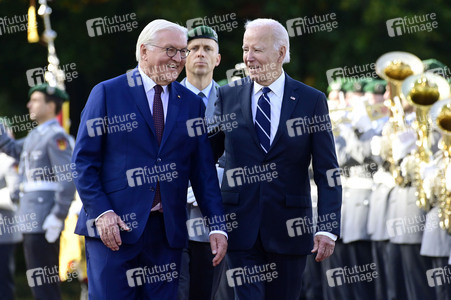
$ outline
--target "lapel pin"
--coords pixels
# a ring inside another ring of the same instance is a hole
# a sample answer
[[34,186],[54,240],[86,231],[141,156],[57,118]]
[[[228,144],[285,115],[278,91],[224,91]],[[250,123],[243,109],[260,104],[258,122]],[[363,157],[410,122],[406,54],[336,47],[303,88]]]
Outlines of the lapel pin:
[[291,96],[290,99],[292,100],[296,100],[294,96]]

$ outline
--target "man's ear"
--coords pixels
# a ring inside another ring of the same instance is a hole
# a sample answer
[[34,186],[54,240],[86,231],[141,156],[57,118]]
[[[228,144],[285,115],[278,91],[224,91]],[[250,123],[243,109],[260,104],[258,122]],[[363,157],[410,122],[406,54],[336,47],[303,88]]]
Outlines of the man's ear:
[[279,49],[279,55],[278,62],[281,63],[282,63],[286,55],[286,48],[285,46],[281,46]]
[[216,62],[215,66],[218,66],[220,64],[221,58],[221,54],[218,53],[216,60]]
[[147,59],[148,51],[149,51],[145,45],[143,44],[141,44],[140,48],[141,60],[142,60],[146,61]]

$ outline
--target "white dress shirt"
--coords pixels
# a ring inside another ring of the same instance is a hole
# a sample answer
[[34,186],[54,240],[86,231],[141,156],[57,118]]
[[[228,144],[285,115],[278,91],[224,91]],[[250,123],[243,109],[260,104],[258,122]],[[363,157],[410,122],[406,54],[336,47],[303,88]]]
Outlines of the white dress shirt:
[[[139,72],[141,76],[144,89],[145,90],[147,99],[152,116],[153,116],[153,107],[155,91],[154,88],[157,84],[149,77],[146,75],[140,67],[138,67]],[[164,121],[166,121],[167,112],[169,97],[168,86],[166,85],[161,87],[164,89],[161,95],[161,98],[163,106],[164,116]]]
[[186,87],[193,92],[198,95],[201,92],[206,96],[204,97],[202,97],[202,99],[205,105],[205,107],[207,106],[209,97],[213,86],[213,81],[211,81],[209,85],[204,89],[201,91],[200,90],[189,82],[187,78],[185,81],[185,83]]

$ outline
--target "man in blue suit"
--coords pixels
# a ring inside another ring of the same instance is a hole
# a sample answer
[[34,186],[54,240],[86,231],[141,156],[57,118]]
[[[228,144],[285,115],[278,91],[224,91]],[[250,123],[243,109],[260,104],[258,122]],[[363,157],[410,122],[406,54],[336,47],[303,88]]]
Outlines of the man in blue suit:
[[163,20],[154,20],[146,26],[139,36],[136,49],[138,67],[123,75],[101,83],[94,87],[83,111],[73,158],[78,174],[76,185],[83,203],[83,207],[75,232],[85,236],[90,299],[176,299],[179,267],[182,249],[187,246],[186,203],[188,181],[190,181],[202,212],[210,229],[210,241],[214,266],[218,265],[225,255],[227,243],[223,210],[212,150],[205,132],[200,125],[204,114],[202,100],[175,81],[184,66],[187,54],[187,30],[179,25]]
[[[340,232],[341,182],[326,99],[324,94],[289,77],[282,69],[283,63],[289,62],[289,40],[287,30],[277,21],[269,19],[258,19],[247,23],[243,41],[243,59],[250,73],[249,77],[220,88],[215,114],[220,125],[210,129],[222,129],[215,134],[212,130],[210,136],[218,157],[225,148],[227,155],[221,190],[226,214],[236,214],[238,227],[229,232],[228,270],[227,275],[229,285],[234,287],[238,299],[299,299],[301,291],[301,278],[305,267],[306,255],[316,252],[316,261],[322,261],[333,253],[335,241]],[[313,221],[308,168],[311,162],[318,191],[318,218]],[[232,128],[227,124],[232,119],[238,124]]]

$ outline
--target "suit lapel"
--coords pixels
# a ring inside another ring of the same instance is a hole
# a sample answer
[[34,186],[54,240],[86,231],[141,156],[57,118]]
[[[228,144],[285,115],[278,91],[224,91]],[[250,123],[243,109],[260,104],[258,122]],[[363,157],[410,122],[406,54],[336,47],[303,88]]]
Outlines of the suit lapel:
[[[129,87],[130,93],[132,94],[132,98],[136,104],[145,121],[150,129],[154,136],[156,136],[155,131],[153,120],[153,118],[150,111],[149,104],[147,100],[147,97],[144,89],[144,85],[140,84],[142,85],[136,85],[132,87]],[[132,71],[137,73],[140,78],[139,78],[141,81],[137,81],[142,83],[142,80],[138,70],[137,68]]]
[[286,124],[287,120],[289,119],[292,114],[294,109],[299,101],[299,95],[296,94],[296,89],[293,89],[292,81],[294,80],[285,73],[286,78],[285,80],[284,95],[282,101],[281,111],[279,123],[277,131],[273,141],[268,152],[269,153],[274,147],[277,142],[280,138],[283,133],[287,131]]
[[168,87],[169,95],[168,106],[165,125],[164,128],[163,135],[160,147],[160,151],[162,149],[170,134],[175,125],[179,111],[181,98],[178,92],[173,84],[171,83]]

